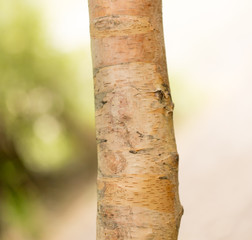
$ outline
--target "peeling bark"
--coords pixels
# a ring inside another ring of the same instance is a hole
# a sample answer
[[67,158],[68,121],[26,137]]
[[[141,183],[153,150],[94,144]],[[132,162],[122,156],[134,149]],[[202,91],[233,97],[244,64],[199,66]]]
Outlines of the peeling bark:
[[142,240],[177,240],[180,221],[183,210],[179,200],[178,191],[178,158],[173,125],[173,113],[174,105],[172,101],[169,87],[163,36],[162,15],[162,0],[89,0],[90,22],[96,106],[96,129],[98,152],[98,182],[97,239],[102,240],[125,240],[129,239]]

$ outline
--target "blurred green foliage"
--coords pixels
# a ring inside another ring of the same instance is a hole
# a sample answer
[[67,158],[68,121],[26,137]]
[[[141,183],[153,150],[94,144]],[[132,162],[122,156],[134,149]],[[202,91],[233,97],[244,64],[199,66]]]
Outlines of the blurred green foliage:
[[60,52],[52,47],[43,23],[43,18],[38,10],[28,0],[2,0],[0,4],[0,124],[0,187],[1,205],[0,224],[6,228],[11,224],[16,224],[30,232],[32,236],[36,236],[32,220],[33,203],[36,196],[43,192],[43,183],[52,176],[59,179],[61,175],[65,176],[67,171],[74,172],[80,169],[95,167],[94,155],[96,150],[90,146],[94,141],[93,131],[94,123],[93,92],[90,53],[82,49],[77,52],[66,54]]

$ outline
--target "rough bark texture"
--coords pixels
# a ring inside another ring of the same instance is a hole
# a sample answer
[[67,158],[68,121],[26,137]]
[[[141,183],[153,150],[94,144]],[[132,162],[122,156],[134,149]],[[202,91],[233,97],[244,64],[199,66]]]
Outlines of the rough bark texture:
[[178,157],[174,135],[173,120],[173,110],[174,106],[171,99],[166,63],[162,21],[162,0],[89,0],[91,34],[96,106],[96,128],[98,151],[98,193],[97,240],[124,240],[128,239],[143,240],[173,240],[177,239],[181,216],[183,211],[178,196]]

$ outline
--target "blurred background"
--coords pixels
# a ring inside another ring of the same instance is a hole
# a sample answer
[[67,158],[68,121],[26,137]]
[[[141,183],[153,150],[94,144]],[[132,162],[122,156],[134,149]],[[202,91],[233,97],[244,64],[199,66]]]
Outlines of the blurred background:
[[[96,192],[95,188],[96,160],[93,89],[87,0],[0,0],[0,240],[95,240]],[[174,1],[163,1],[164,26],[168,66],[173,99],[175,103],[175,126],[178,148],[180,155],[180,197],[185,210],[181,225],[179,240],[250,240],[252,236],[252,95],[252,2],[248,0]]]

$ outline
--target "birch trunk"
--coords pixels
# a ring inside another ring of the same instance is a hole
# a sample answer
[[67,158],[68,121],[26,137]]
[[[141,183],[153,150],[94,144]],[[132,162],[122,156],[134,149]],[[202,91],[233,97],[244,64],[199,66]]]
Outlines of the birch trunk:
[[162,0],[89,0],[90,23],[96,106],[96,130],[98,150],[98,181],[97,240],[125,240],[129,239],[140,240],[173,240],[177,239],[181,216],[183,211],[178,196],[178,158],[173,125],[173,112],[174,106],[171,98],[166,63],[162,21]]

